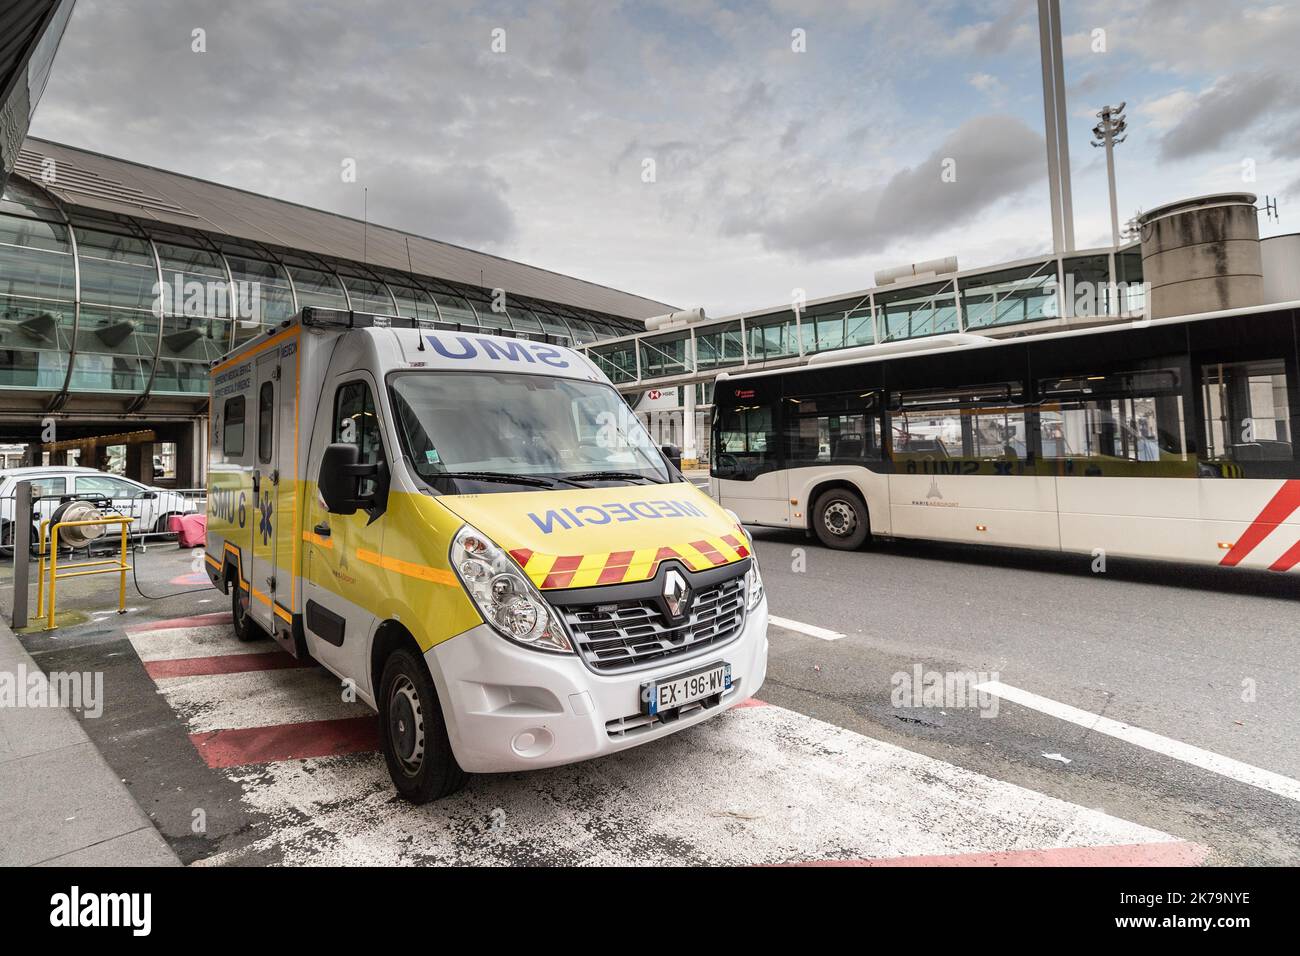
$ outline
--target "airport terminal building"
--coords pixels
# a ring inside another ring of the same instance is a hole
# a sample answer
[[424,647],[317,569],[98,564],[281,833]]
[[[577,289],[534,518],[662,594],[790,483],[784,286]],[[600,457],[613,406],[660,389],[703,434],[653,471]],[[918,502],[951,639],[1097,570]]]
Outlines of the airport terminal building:
[[[673,310],[667,304],[472,250],[255,194],[37,139],[28,139],[19,153],[0,201],[0,443],[28,444],[31,453],[103,468],[112,448],[130,477],[153,483],[160,449],[166,447],[167,483],[181,488],[201,483],[204,474],[208,368],[214,359],[308,305],[416,317],[433,327],[484,329],[579,346],[644,330],[644,318]],[[51,420],[58,426],[52,442],[47,427]]]

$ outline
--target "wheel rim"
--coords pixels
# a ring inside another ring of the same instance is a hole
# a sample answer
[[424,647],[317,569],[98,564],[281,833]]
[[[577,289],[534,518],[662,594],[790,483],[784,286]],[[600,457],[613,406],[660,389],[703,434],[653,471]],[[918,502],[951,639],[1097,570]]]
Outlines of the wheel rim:
[[418,693],[412,681],[404,675],[399,675],[394,682],[389,698],[388,717],[388,729],[393,751],[408,776],[416,774],[422,764],[425,747],[425,740],[422,710]]
[[247,614],[248,606],[236,584],[235,590],[234,611],[235,625],[238,630],[242,631],[245,625]]
[[843,537],[851,535],[856,529],[858,525],[858,518],[856,510],[843,500],[832,501],[823,511],[823,524],[830,533],[837,537]]

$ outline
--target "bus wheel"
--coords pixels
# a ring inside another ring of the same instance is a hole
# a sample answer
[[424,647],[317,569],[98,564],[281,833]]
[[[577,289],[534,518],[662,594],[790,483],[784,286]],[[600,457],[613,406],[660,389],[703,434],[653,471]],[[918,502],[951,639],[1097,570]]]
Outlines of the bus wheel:
[[833,549],[852,550],[860,548],[870,535],[870,529],[868,511],[862,498],[854,492],[839,488],[833,488],[821,494],[814,505],[812,516],[815,533],[822,544]]
[[237,581],[231,582],[233,628],[237,638],[241,641],[252,641],[259,637],[256,624],[251,619],[249,613],[249,603],[251,599],[251,595],[240,587]]
[[456,792],[466,784],[467,776],[455,759],[433,682],[422,662],[406,649],[400,647],[388,657],[383,670],[378,698],[380,728],[385,758],[391,778],[399,794],[411,803],[422,804]]

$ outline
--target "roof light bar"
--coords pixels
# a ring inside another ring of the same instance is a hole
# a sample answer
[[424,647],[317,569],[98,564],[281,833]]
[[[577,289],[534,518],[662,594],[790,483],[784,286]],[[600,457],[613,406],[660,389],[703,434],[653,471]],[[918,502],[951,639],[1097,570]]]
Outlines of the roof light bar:
[[385,315],[315,307],[307,307],[300,311],[303,326],[343,328],[392,328],[423,329],[483,334],[522,339],[569,347],[569,337],[548,333],[530,332],[501,328],[485,328],[474,325],[430,319],[425,320],[404,316]]

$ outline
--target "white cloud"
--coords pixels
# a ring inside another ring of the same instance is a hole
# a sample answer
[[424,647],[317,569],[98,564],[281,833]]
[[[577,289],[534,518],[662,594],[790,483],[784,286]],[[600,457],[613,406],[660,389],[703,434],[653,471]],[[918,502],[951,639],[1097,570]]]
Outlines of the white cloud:
[[1196,99],[1195,95],[1186,89],[1179,89],[1170,93],[1146,101],[1138,105],[1135,111],[1143,117],[1155,131],[1162,132],[1170,129],[1179,123],[1194,106]]

